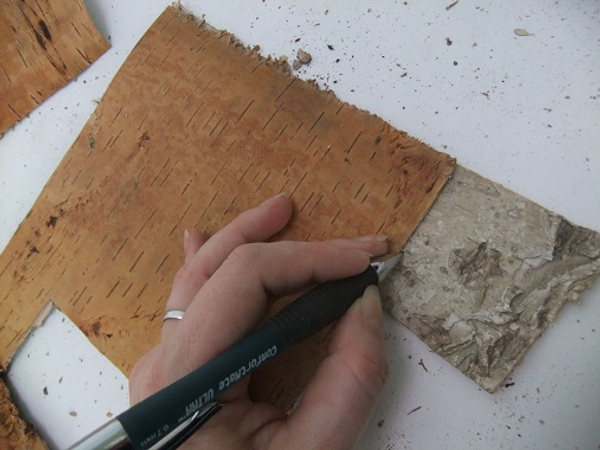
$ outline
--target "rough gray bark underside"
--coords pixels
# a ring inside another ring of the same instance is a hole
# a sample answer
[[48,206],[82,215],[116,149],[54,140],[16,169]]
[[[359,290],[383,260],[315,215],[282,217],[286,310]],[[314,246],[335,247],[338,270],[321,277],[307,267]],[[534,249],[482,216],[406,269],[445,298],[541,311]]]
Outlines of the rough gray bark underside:
[[577,300],[581,291],[591,286],[600,271],[600,233],[573,225],[563,218],[516,194],[462,167],[457,167],[454,177],[448,183],[431,210],[407,244],[402,261],[381,288],[385,307],[396,318],[420,337],[435,351],[489,392],[494,392],[504,381],[532,343],[554,319],[565,302]]

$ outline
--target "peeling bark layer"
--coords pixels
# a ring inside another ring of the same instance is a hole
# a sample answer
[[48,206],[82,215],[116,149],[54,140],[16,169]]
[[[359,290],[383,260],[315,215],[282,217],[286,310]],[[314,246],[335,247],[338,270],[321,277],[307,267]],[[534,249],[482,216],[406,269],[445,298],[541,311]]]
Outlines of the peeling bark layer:
[[530,346],[556,317],[564,302],[577,300],[581,291],[591,286],[600,271],[600,233],[573,225],[563,218],[516,194],[470,171],[459,166],[434,205],[406,246],[402,262],[383,287],[384,304],[394,317],[407,326],[439,354],[489,392],[494,392],[505,380]]

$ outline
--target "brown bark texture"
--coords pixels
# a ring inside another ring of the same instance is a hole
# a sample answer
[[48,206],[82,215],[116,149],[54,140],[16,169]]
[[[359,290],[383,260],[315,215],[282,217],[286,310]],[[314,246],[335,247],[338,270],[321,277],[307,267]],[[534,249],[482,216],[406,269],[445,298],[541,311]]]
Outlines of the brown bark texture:
[[44,450],[48,447],[40,438],[33,427],[25,422],[20,416],[16,406],[12,403],[10,393],[3,380],[0,377],[0,448],[3,450],[20,450],[24,449],[31,450]]
[[3,0],[0,4],[0,135],[30,112],[38,105],[80,73],[102,55],[110,46],[96,29],[81,0]]
[[[325,92],[282,71],[279,62],[260,57],[256,51],[244,47],[227,33],[216,31],[174,8],[168,8],[142,38],[118,73],[93,114],[0,258],[0,362],[5,368],[44,305],[52,301],[76,323],[103,353],[128,375],[135,361],[158,342],[164,308],[174,276],[183,261],[181,245],[183,229],[198,229],[211,235],[240,213],[279,192],[286,192],[295,205],[291,224],[277,239],[315,240],[383,233],[389,235],[394,248],[401,248],[426,214],[454,170],[454,160],[396,129],[379,118],[340,101],[331,92]],[[277,391],[261,394],[280,405],[290,406],[313,366],[304,361],[303,372],[277,370]],[[302,354],[312,355],[323,347],[318,340]]]

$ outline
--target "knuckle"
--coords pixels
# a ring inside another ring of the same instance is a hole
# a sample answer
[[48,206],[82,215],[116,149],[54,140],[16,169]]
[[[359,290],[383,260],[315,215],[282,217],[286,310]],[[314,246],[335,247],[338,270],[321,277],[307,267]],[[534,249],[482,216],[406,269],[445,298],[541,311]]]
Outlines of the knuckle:
[[141,357],[132,369],[129,377],[130,395],[132,403],[136,403],[161,389],[165,384],[162,364],[155,363],[161,359],[159,354],[160,352],[159,347],[155,347],[147,353]]
[[237,270],[243,270],[253,266],[264,244],[256,243],[246,243],[248,244],[243,244],[235,248],[229,255],[226,260],[227,264],[233,266]]
[[174,284],[184,284],[188,283],[193,279],[192,274],[188,265],[184,264],[177,272],[175,275],[174,280]]
[[351,369],[358,382],[367,395],[374,400],[378,398],[389,376],[389,366],[387,358],[382,354],[378,353],[376,354],[362,354],[354,360],[353,366]]

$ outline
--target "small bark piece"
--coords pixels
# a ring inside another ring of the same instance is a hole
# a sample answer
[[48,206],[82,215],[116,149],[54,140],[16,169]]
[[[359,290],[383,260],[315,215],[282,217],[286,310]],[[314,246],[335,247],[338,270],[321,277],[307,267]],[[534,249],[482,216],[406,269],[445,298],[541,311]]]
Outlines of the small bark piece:
[[516,35],[522,37],[531,36],[533,35],[526,30],[527,29],[518,28],[513,30]]
[[564,302],[577,300],[581,291],[589,287],[600,272],[600,233],[573,225],[563,218],[516,194],[470,171],[459,166],[434,205],[406,246],[402,263],[382,287],[384,302],[391,314],[422,338],[428,345],[487,391],[494,392],[502,385],[530,346],[556,317]]
[[95,28],[81,0],[3,0],[0,4],[0,81],[0,134],[5,131],[25,116],[39,104],[84,70],[109,48],[109,44]]
[[12,403],[10,392],[2,379],[0,379],[0,447],[4,450],[19,450],[23,449],[34,450],[44,450],[48,448],[37,434],[34,428],[23,420],[20,416],[16,406]]
[[297,53],[297,59],[301,65],[305,65],[309,64],[312,60],[312,56],[309,53],[302,49],[299,49]]

